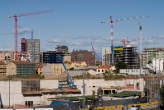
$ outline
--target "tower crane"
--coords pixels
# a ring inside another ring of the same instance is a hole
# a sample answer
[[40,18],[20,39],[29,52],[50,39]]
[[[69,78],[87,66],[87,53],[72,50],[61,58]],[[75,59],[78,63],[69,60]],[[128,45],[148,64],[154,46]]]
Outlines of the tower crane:
[[94,55],[95,59],[95,63],[96,65],[96,61],[97,55],[95,49],[93,45],[93,42],[91,42],[92,55]]
[[95,51],[95,50],[93,46],[93,43],[91,41],[91,48],[94,53]]
[[126,21],[131,20],[140,19],[148,17],[149,16],[142,16],[128,17],[116,19],[114,20],[111,15],[109,18],[109,22],[104,21],[100,22],[104,24],[105,23],[110,23],[110,30],[111,44],[111,55],[112,53],[111,59],[112,57],[111,63],[113,66],[114,62],[114,44],[113,46],[114,42],[114,24],[115,22]]
[[129,44],[133,42],[136,42],[136,40],[128,40],[128,38],[124,39],[123,38],[120,42],[123,44],[123,48],[124,47]]
[[123,39],[120,41],[123,45],[124,48],[129,42],[129,40],[127,39]]
[[34,12],[28,13],[24,13],[16,15],[16,14],[12,16],[8,16],[8,18],[14,18],[14,33],[15,43],[14,41],[15,45],[14,43],[15,47],[14,45],[15,56],[15,60],[17,60],[18,56],[18,17],[26,16],[37,15],[51,12],[54,10],[45,10],[43,11]]

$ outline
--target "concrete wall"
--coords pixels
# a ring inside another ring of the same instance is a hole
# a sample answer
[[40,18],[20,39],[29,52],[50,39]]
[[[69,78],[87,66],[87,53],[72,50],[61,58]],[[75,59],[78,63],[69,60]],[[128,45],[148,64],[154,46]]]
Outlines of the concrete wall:
[[[18,104],[24,105],[25,103],[25,101],[33,101],[35,105],[40,104],[40,98],[39,96],[35,97],[24,97],[22,94],[21,90],[22,84],[21,86],[21,81],[10,81],[10,104],[11,106],[17,104]],[[2,100],[2,102],[4,106],[8,106],[9,104],[9,81],[0,81],[0,92]]]
[[58,88],[58,80],[40,80],[40,88],[43,89],[49,89]]
[[16,64],[12,62],[5,62],[7,63],[4,62],[0,64],[0,75],[6,75],[4,76],[12,75],[16,75]]
[[63,61],[66,62],[71,62],[71,55],[64,55],[63,57]]
[[[62,74],[65,72],[63,65],[59,63],[51,64],[49,63],[45,63],[42,68],[42,73],[45,77],[46,78],[57,78]],[[65,64],[66,66],[66,68],[70,68],[70,65],[69,64]]]
[[16,75],[17,74],[16,71],[16,64],[12,63],[14,62],[9,62],[7,65],[7,70],[6,75]]
[[[47,104],[51,103],[46,100],[49,98],[56,97],[56,95],[49,95],[51,94],[40,96],[28,96],[24,97],[22,94],[21,90],[22,86],[21,81],[10,81],[10,105],[19,104],[25,105],[25,101],[33,101],[34,105],[40,104]],[[139,84],[139,90],[143,91],[144,84],[144,80],[142,79],[135,79],[117,80],[112,80],[106,81],[102,79],[88,79],[90,80],[85,80],[86,88],[85,94],[87,95],[91,95],[93,90],[94,91],[97,92],[97,89],[100,87],[105,88],[109,88],[113,86],[125,86],[129,84],[134,84],[135,88],[138,82]],[[2,99],[2,103],[7,106],[9,105],[9,81],[0,81],[0,92]],[[47,89],[51,89],[58,88],[58,80],[40,80],[40,88],[43,89],[41,88]],[[83,87],[82,89],[83,81],[84,80],[75,80],[74,82],[81,91],[82,93],[83,91]],[[61,94],[60,94],[57,96],[61,96]],[[68,95],[71,96],[75,96],[73,95]]]
[[[99,87],[104,88],[110,88],[116,86],[125,86],[130,84],[134,84],[135,89],[138,82],[139,84],[139,90],[142,91],[144,90],[144,80],[142,79],[134,79],[118,80],[110,80],[106,81],[102,79],[97,79],[99,80],[95,79],[88,79],[90,80],[85,80],[86,87],[85,87],[86,89],[85,94],[87,95],[91,95],[93,90],[94,91],[97,93],[97,90]],[[82,93],[83,91],[83,87],[82,89],[83,81],[84,80],[75,80],[74,82],[81,91]]]
[[[23,100],[24,102],[23,95],[21,93],[21,81],[10,81],[10,105],[19,104],[24,104]],[[9,81],[0,81],[0,92],[2,100],[2,103],[5,105],[9,105]]]

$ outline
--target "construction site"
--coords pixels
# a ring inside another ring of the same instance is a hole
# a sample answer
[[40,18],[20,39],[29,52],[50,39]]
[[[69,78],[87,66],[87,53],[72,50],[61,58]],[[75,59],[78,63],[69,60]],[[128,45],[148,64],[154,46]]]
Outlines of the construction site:
[[[64,17],[59,10],[44,10],[34,12],[15,14],[8,16],[8,22],[12,22],[13,24],[9,26],[15,31],[12,34],[13,45],[9,44],[15,50],[0,50],[0,110],[79,110],[159,110],[163,103],[163,98],[161,94],[161,88],[164,88],[164,48],[155,46],[153,41],[148,41],[152,43],[154,47],[150,47],[144,44],[147,39],[143,37],[144,33],[148,33],[145,26],[148,21],[149,16],[136,16],[129,17],[130,14],[125,17],[120,17],[115,14],[111,15],[106,19],[103,17],[98,21],[100,26],[87,27],[90,21],[78,21],[78,17],[75,16],[68,13],[69,17],[74,16],[77,20],[63,19]],[[81,17],[93,16],[93,12],[86,14],[87,10]],[[21,30],[21,28],[27,26],[33,25],[34,29],[33,28]],[[90,32],[93,27],[97,28],[91,36]],[[47,33],[42,32],[37,28],[43,28],[42,31],[47,29]],[[54,13],[56,14],[52,22],[50,19]],[[70,29],[73,29],[73,33],[69,33]],[[83,31],[89,32],[83,35]],[[70,11],[75,9],[69,7]],[[101,15],[95,17],[99,19]],[[136,27],[131,28],[132,24]],[[45,25],[36,25],[41,23]],[[55,28],[52,26],[54,25],[58,26]],[[59,21],[64,23],[58,24]],[[134,33],[130,32],[135,29]],[[70,24],[66,21],[70,20]],[[139,20],[143,20],[140,24]],[[104,27],[106,23],[108,27]],[[106,28],[110,27],[110,31]],[[82,29],[83,25],[86,27]],[[63,3],[62,6],[66,6]],[[78,28],[81,30],[78,32]]]

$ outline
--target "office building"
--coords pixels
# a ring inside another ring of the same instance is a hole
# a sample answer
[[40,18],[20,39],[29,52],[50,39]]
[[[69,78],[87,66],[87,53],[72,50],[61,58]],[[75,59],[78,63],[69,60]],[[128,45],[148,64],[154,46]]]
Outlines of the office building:
[[68,53],[64,53],[53,51],[46,51],[48,52],[43,52],[41,53],[41,57],[40,61],[43,63],[61,63],[61,60],[62,58],[63,62],[71,62],[71,55]]

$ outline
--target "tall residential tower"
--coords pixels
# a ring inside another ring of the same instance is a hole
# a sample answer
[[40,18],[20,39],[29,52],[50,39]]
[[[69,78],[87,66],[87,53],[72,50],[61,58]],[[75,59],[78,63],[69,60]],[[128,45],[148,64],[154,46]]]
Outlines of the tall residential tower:
[[110,61],[111,57],[111,48],[109,47],[106,47],[102,48],[102,65],[110,65],[111,63],[111,59]]
[[28,39],[22,38],[21,45],[21,51],[24,52],[28,52],[26,53],[30,54],[30,58],[32,63],[39,63],[40,61],[40,40],[38,39]]

